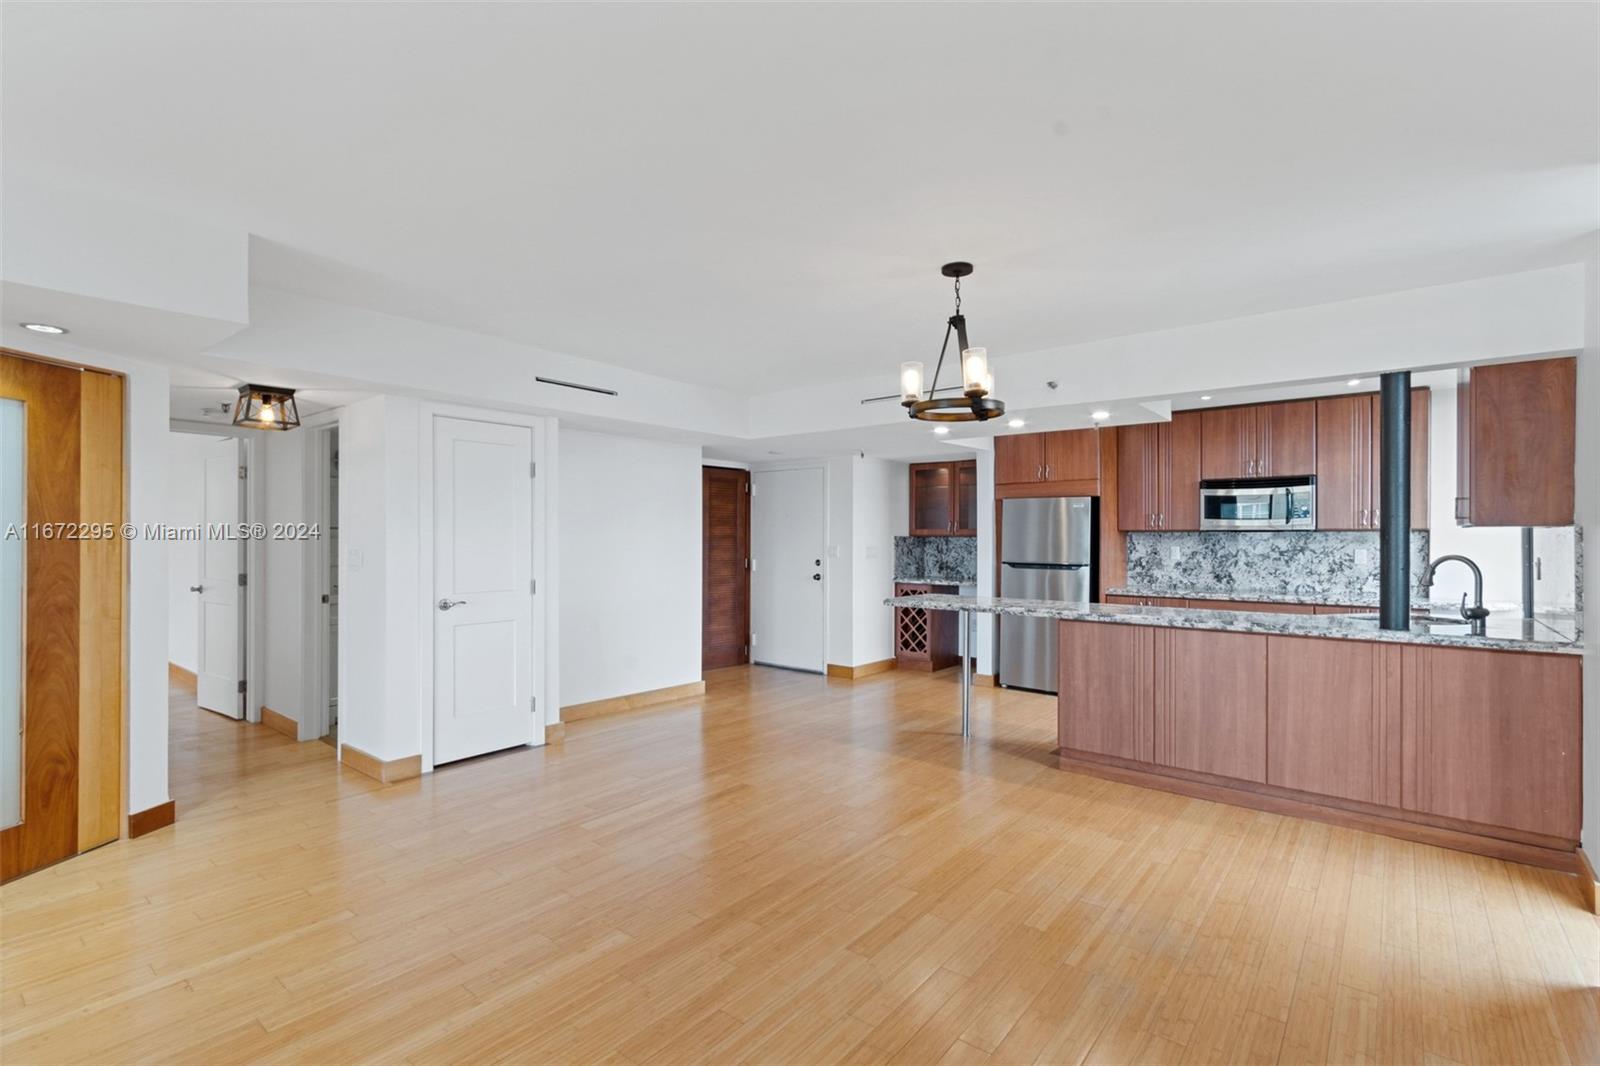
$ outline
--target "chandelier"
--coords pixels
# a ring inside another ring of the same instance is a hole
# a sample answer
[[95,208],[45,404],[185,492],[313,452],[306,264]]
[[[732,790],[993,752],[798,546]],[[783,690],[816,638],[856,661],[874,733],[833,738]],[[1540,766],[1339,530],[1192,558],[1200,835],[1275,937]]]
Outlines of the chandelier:
[[[973,264],[965,262],[951,262],[941,267],[941,274],[954,280],[955,309],[947,321],[947,328],[932,380],[924,393],[924,365],[920,360],[901,363],[901,399],[911,418],[936,423],[983,421],[1005,414],[1005,404],[991,395],[994,389],[992,369],[989,365],[986,348],[969,346],[965,319],[961,312],[961,278],[973,274]],[[962,396],[937,397],[939,377],[953,331],[956,335],[961,355]]]

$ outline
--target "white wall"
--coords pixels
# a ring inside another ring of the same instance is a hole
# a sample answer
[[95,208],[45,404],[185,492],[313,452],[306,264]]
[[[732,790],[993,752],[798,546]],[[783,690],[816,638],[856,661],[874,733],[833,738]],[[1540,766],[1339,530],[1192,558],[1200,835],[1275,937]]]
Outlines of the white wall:
[[[1474,561],[1484,571],[1484,602],[1499,605],[1499,609],[1521,608],[1521,536],[1518,527],[1461,527],[1455,522],[1454,507],[1457,488],[1457,390],[1451,386],[1432,388],[1429,425],[1430,557],[1461,553]],[[1571,527],[1535,530],[1535,553],[1542,561],[1542,575],[1535,583],[1535,608],[1571,608],[1575,601],[1575,568]],[[1474,582],[1468,569],[1457,564],[1447,564],[1439,570],[1430,598],[1437,603],[1459,605],[1462,594],[1472,595]]]
[[852,514],[856,456],[830,458],[827,462],[827,504],[828,512],[826,557],[823,570],[825,585],[827,621],[826,662],[839,666],[854,665],[854,600],[853,561],[855,555]]
[[[304,616],[307,572],[315,545],[311,540],[269,539],[262,545],[260,574],[251,576],[254,592],[264,600],[262,636],[264,675],[260,698],[263,705],[304,725],[308,722],[307,679],[314,667],[308,660]],[[309,522],[305,479],[306,449],[315,443],[310,430],[303,429],[291,432],[258,434],[256,444],[254,475],[264,481],[263,520],[268,523]],[[311,739],[307,730],[301,729],[301,739]]]
[[560,544],[560,705],[567,706],[693,682],[701,679],[701,454],[698,446],[567,429],[561,435],[558,521]]
[[[198,613],[195,594],[189,588],[199,583],[202,544],[197,541],[179,541],[168,544],[168,661],[194,672],[198,666]],[[168,434],[166,459],[167,495],[163,521],[174,526],[194,526],[203,523],[203,485],[205,446],[217,441],[217,437],[172,432]]]
[[909,534],[909,465],[901,462],[855,458],[853,462],[852,495],[852,654],[849,665],[859,665],[894,658],[893,610],[882,603],[894,590],[894,537]]

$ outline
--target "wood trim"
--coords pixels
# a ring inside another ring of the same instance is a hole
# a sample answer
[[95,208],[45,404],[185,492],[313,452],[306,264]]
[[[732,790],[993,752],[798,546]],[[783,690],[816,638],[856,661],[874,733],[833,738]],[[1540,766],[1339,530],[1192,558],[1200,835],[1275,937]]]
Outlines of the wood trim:
[[546,744],[563,741],[566,734],[566,728],[564,723],[558,722],[545,725],[545,740]]
[[169,684],[176,684],[192,690],[197,687],[197,677],[195,673],[175,663],[169,662]]
[[998,687],[995,675],[991,674],[973,673],[973,686],[992,687]]
[[139,837],[174,824],[175,820],[175,801],[169,800],[164,803],[142,811],[130,814],[128,820],[128,835],[130,839]]
[[261,715],[261,725],[290,739],[298,741],[299,724],[297,720],[282,714],[263,705],[260,709]]
[[1210,775],[1128,765],[1125,761],[1062,748],[1057,753],[1059,768],[1197,798],[1312,820],[1568,873],[1578,872],[1576,851],[1482,834],[1299,798],[1275,787],[1242,782],[1243,788],[1207,779]]
[[385,784],[390,784],[421,777],[421,754],[385,761],[347,744],[341,744],[340,749],[340,761],[346,767]]
[[896,659],[890,658],[854,666],[850,666],[831,663],[827,664],[827,677],[852,680],[871,676],[891,670],[896,668]]
[[[77,849],[79,853],[118,839],[121,831],[123,792],[121,732],[124,694],[123,601],[126,542],[119,536],[79,541],[79,658]],[[120,524],[124,517],[123,482],[123,378],[108,373],[86,372],[80,375],[80,454],[79,517],[84,523]]]
[[570,722],[646,708],[702,694],[706,691],[704,680],[684,684],[567,706],[561,709],[561,721]]
[[1579,847],[1576,852],[1576,857],[1578,866],[1579,892],[1588,910],[1592,913],[1600,915],[1600,884],[1595,869],[1583,848]]
[[996,485],[995,495],[996,499],[1068,496],[1099,496],[1101,492],[1101,478],[1084,478],[1072,480]]

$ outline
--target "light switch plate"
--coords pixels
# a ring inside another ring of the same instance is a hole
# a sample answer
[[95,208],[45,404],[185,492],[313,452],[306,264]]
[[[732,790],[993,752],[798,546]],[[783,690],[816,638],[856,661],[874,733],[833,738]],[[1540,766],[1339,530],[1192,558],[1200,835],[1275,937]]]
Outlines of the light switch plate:
[[347,549],[346,564],[348,569],[352,572],[357,572],[362,569],[364,562],[364,555],[362,549],[354,547]]
[[1366,548],[1356,548],[1354,552],[1356,566],[1366,566],[1370,564],[1370,550]]

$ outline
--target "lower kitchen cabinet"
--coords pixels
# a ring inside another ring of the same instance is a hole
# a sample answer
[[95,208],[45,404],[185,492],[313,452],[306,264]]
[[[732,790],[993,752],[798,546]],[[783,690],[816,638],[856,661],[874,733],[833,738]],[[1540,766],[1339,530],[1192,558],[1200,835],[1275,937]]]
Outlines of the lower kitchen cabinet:
[[[895,657],[897,669],[939,670],[959,663],[959,615],[951,611],[931,611],[918,608],[895,607]],[[896,583],[895,596],[906,596],[930,594],[957,594],[959,586],[909,583]]]
[[1253,782],[1266,782],[1267,756],[1267,636],[1253,634],[1164,628],[1155,630],[1154,763]]
[[1060,743],[1065,748],[1149,763],[1153,758],[1154,641],[1160,631],[1149,627],[1080,622],[1060,623],[1060,675],[1058,709]]
[[1577,841],[1581,825],[1581,661],[1578,657],[1408,646],[1404,649],[1403,766],[1402,804],[1407,810]]
[[1310,638],[1268,637],[1268,676],[1267,783],[1285,788],[1388,806],[1400,806],[1401,776],[1401,649],[1398,645]]

